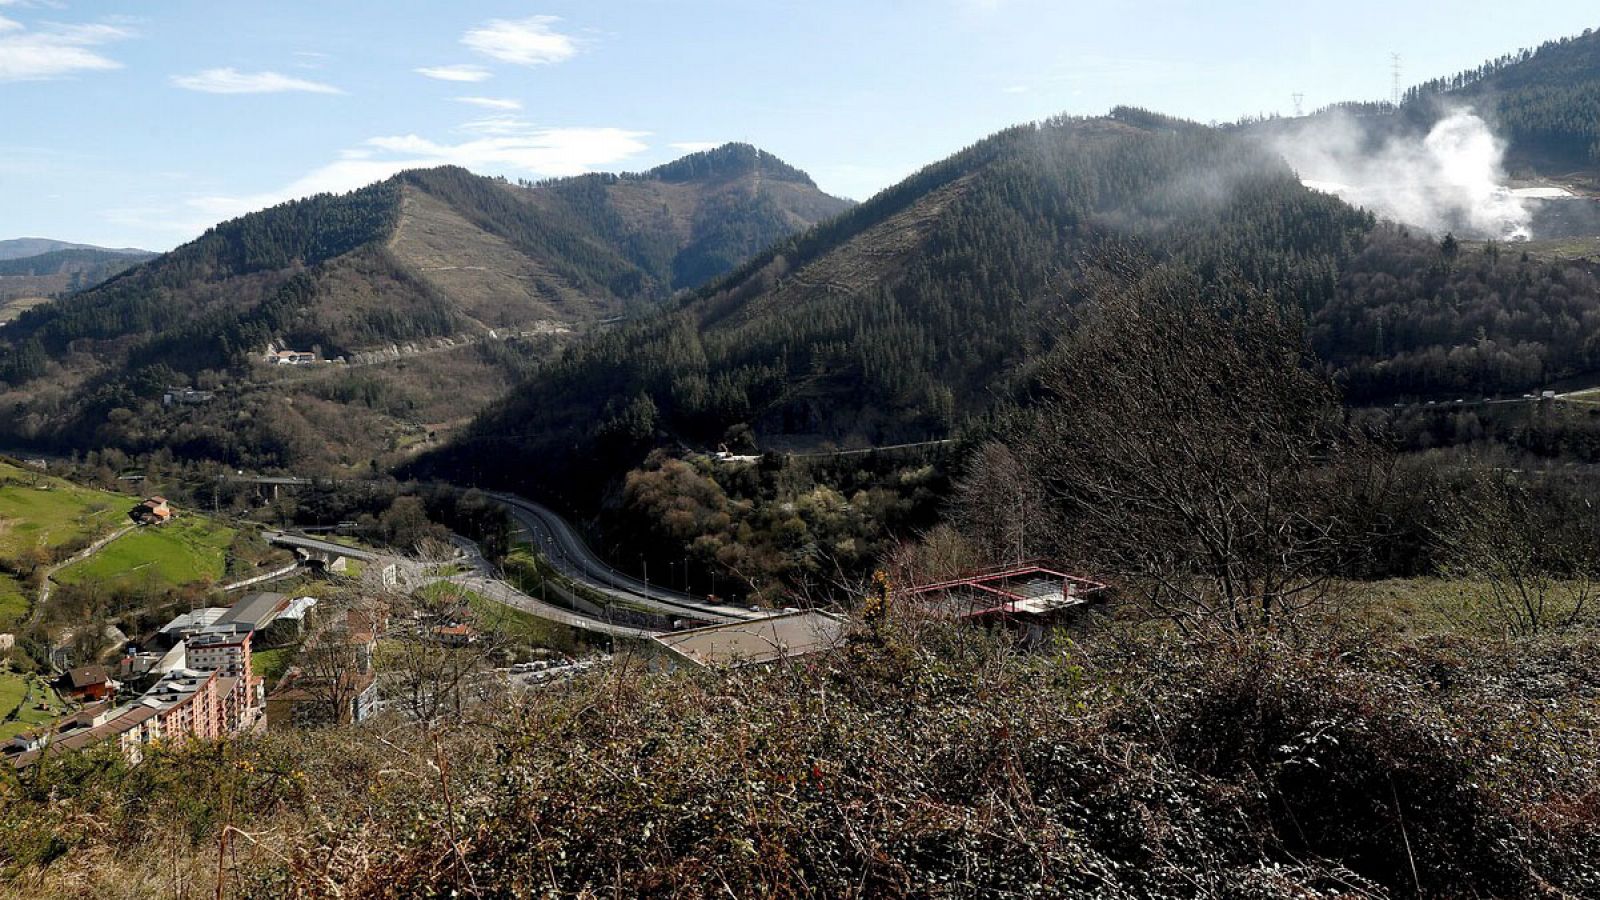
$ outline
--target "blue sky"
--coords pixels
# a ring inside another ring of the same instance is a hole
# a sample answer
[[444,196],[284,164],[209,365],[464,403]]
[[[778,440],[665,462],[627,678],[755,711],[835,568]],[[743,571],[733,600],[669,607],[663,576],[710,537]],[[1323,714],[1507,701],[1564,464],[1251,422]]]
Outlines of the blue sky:
[[480,173],[535,178],[598,170],[640,170],[703,146],[734,140],[753,142],[811,173],[826,191],[860,199],[1001,127],[1058,113],[1097,114],[1127,102],[1206,121],[1292,110],[1292,94],[1304,93],[1306,105],[1388,96],[1390,52],[1401,53],[1407,83],[1473,66],[1487,58],[1600,24],[1592,2],[1541,0],[1537,3],[1211,0],[1114,3],[1065,0],[570,0],[484,2],[240,0],[0,0],[0,238],[26,235],[168,250],[218,221],[298,195],[360,186],[405,167],[456,162]]

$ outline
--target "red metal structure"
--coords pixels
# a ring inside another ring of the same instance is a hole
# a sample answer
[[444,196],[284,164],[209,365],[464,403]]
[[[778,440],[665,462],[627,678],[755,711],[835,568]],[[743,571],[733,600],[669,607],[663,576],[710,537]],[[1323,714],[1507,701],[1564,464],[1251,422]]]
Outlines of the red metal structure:
[[956,579],[901,589],[894,592],[898,598],[914,600],[929,611],[957,618],[1043,618],[1055,613],[1088,603],[1093,595],[1106,589],[1107,585],[1090,579],[1072,575],[1041,564],[1027,563],[978,571]]

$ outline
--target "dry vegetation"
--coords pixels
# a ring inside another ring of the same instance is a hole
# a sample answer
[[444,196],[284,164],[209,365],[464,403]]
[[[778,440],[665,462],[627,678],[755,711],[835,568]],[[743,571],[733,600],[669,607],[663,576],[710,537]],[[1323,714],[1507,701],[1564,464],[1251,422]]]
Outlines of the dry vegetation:
[[1600,645],[1591,631],[1505,644],[1442,634],[1394,640],[1347,621],[1295,646],[1270,639],[1194,646],[1159,628],[1115,622],[1081,624],[1076,638],[1027,655],[984,633],[914,622],[903,613],[830,656],[780,669],[721,678],[649,676],[624,666],[531,697],[478,705],[446,733],[390,723],[164,751],[132,771],[99,756],[65,758],[4,785],[0,857],[15,897],[258,896],[788,896],[1591,896],[1600,889]]

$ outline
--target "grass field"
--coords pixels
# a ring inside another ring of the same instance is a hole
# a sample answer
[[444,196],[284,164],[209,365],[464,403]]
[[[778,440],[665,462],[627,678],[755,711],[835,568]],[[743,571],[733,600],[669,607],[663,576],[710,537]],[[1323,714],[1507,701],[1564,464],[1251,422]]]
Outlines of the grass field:
[[136,503],[133,497],[80,487],[58,479],[48,478],[29,470],[0,462],[0,483],[0,500],[0,556],[15,556],[34,547],[57,547],[76,540],[87,540],[107,533],[125,522],[127,511]]
[[458,597],[464,597],[475,619],[474,626],[480,631],[496,634],[513,643],[535,648],[546,648],[571,652],[588,642],[589,636],[579,630],[491,600],[477,593],[448,582],[439,582],[422,589],[421,593],[435,600]]
[[1532,241],[1516,244],[1513,248],[1518,252],[1526,252],[1532,257],[1541,261],[1600,261],[1600,241],[1593,237],[1574,237]]
[[151,583],[173,587],[200,581],[220,581],[225,574],[227,553],[235,531],[198,517],[186,517],[162,526],[143,528],[117,539],[93,556],[57,573],[56,580],[66,585],[92,580],[108,584]]
[[[14,320],[27,311],[51,302],[48,298],[40,296],[31,296],[32,291],[37,289],[38,278],[25,279],[35,283],[24,287],[19,284],[0,284],[0,323],[7,323]],[[7,276],[4,281],[14,282],[18,276]],[[21,288],[21,295],[18,295],[18,288]]]
[[0,573],[0,632],[7,631],[27,617],[30,605],[21,583],[12,576]]
[[268,690],[280,679],[288,668],[298,650],[298,647],[283,647],[253,652],[251,662],[254,674],[265,679]]
[[[26,676],[10,673],[0,673],[0,740],[8,739],[15,735],[53,721],[66,712],[64,703],[52,688],[41,682],[30,682]],[[47,708],[43,710],[36,708],[41,698]]]
[[525,643],[533,647],[570,651],[583,643],[578,629],[542,618],[521,610],[495,602],[470,591],[467,598],[469,606],[476,617],[478,627],[486,631],[498,633],[516,643]]

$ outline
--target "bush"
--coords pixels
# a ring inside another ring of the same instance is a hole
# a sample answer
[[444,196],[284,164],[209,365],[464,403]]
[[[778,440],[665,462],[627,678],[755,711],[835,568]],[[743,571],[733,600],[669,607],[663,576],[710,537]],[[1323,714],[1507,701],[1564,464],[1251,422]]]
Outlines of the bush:
[[[255,740],[156,755],[128,773],[106,763],[62,766],[5,788],[0,863],[64,894],[106,893],[127,872],[215,871],[222,823],[250,823],[227,847],[225,894],[374,897],[580,895],[685,897],[1138,896],[1586,896],[1600,892],[1600,727],[1600,646],[1592,634],[1502,646],[1461,638],[1372,643],[1346,633],[1303,648],[1270,642],[1205,648],[1179,643],[1162,630],[1096,626],[1053,649],[1021,655],[1000,635],[897,619],[832,654],[777,669],[716,676],[644,675],[623,655],[608,670],[527,699],[490,701],[437,734],[396,722],[314,732],[277,732]],[[115,853],[117,865],[87,876],[81,861],[93,848]]]

